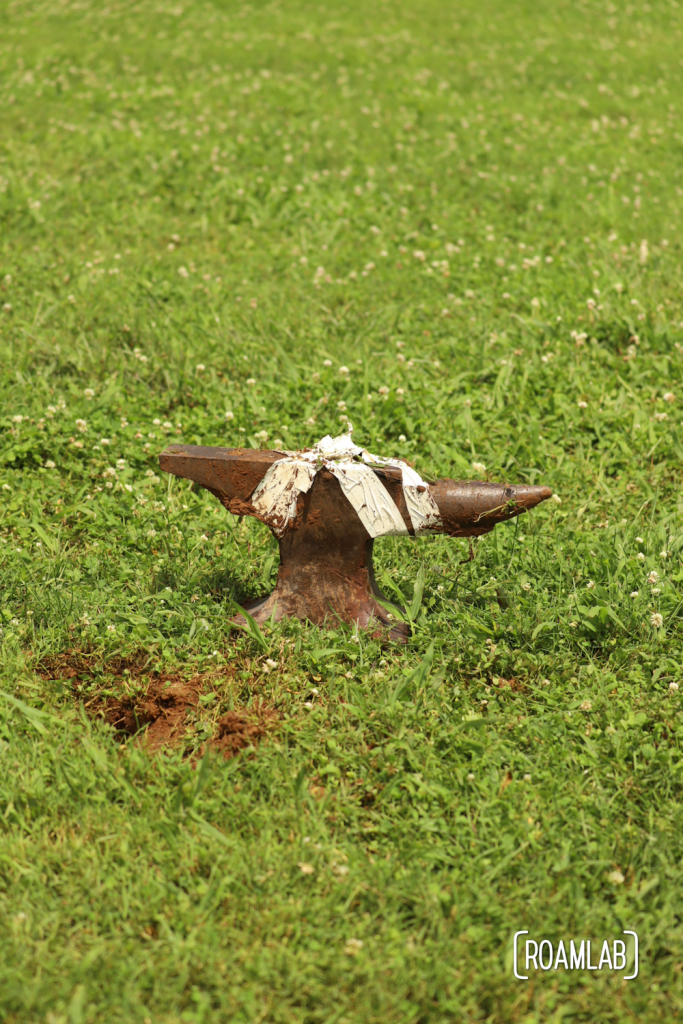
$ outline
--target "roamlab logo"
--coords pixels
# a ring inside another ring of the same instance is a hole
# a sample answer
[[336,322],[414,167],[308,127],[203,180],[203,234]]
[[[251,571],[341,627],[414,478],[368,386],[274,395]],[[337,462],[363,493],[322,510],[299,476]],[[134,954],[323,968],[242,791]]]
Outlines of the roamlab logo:
[[554,943],[547,939],[535,939],[531,938],[521,941],[521,937],[530,935],[529,929],[515,932],[513,941],[514,949],[514,975],[521,980],[528,980],[530,971],[592,971],[618,973],[624,971],[623,979],[629,981],[638,977],[639,961],[638,957],[639,945],[637,932],[624,929],[623,935],[632,937],[632,943],[620,938],[601,942],[588,939],[562,939]]

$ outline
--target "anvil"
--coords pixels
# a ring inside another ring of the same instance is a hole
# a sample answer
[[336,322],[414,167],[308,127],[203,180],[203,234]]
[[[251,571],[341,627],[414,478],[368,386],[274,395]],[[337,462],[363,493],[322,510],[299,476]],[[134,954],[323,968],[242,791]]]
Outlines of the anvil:
[[[439,533],[454,537],[476,537],[491,531],[496,525],[532,508],[552,495],[549,487],[443,479],[427,484],[403,461],[379,459],[352,445],[349,438],[325,439],[317,446],[300,452],[174,445],[159,455],[161,469],[207,488],[232,514],[253,516],[271,528],[279,543],[280,561],[276,587],[271,594],[244,605],[256,622],[292,617],[321,624],[330,616],[364,627],[388,627],[393,639],[405,639],[406,631],[385,607],[388,602],[377,587],[372,560],[374,538],[387,533],[411,535],[422,532]],[[333,447],[341,442],[342,455]]]

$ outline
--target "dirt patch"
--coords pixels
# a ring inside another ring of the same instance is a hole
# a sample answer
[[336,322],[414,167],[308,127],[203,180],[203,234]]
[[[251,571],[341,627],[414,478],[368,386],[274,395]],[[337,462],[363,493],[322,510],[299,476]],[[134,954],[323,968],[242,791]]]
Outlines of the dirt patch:
[[115,730],[134,735],[144,728],[144,744],[151,750],[177,745],[187,732],[189,712],[197,708],[203,687],[201,675],[184,681],[176,676],[169,677],[161,676],[150,681],[146,691],[134,696],[95,698],[85,704],[89,713],[101,715]]
[[[75,693],[84,700],[84,706],[90,717],[103,719],[117,731],[128,736],[137,735],[146,748],[153,751],[166,747],[177,747],[187,740],[191,744],[193,727],[200,714],[204,717],[211,713],[201,708],[201,694],[224,694],[226,684],[235,682],[233,670],[201,673],[188,677],[150,667],[153,660],[146,651],[137,652],[127,658],[117,657],[104,662],[95,655],[74,651],[43,659],[36,669],[44,679],[69,681]],[[228,758],[250,746],[255,746],[276,726],[279,716],[274,707],[263,701],[246,708],[228,711],[216,720],[213,738],[208,745]]]
[[154,660],[147,651],[139,650],[126,657],[116,656],[104,662],[97,654],[79,650],[72,650],[61,654],[46,656],[36,665],[36,672],[44,679],[70,680],[78,678],[92,679],[98,676],[122,676],[126,674],[137,676],[149,669]]
[[226,713],[218,720],[216,733],[214,738],[211,742],[211,747],[221,752],[227,758],[231,757],[239,751],[249,746],[254,746],[275,726],[277,719],[277,714],[273,708],[264,703],[260,703],[242,711],[233,710]]
[[524,683],[516,678],[505,679],[504,677],[493,677],[492,682],[503,690],[508,689],[514,693],[526,693],[526,687]]

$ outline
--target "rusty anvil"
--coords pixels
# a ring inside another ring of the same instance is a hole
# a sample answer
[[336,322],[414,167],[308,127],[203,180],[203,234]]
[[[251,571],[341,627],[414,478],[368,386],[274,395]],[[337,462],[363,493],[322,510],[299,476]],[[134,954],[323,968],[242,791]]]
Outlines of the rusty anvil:
[[[373,539],[332,471],[320,464],[306,493],[295,495],[292,518],[285,526],[253,505],[253,495],[273,465],[296,453],[269,450],[173,445],[158,456],[162,470],[190,480],[212,492],[231,514],[253,516],[269,525],[279,542],[280,560],[276,589],[269,595],[244,606],[258,623],[290,616],[321,624],[329,615],[364,628],[375,624],[388,627],[393,640],[405,639],[408,631],[377,600],[387,601],[377,587],[372,564]],[[442,479],[428,485],[419,479],[419,491],[429,490],[435,512],[428,532],[446,534],[453,537],[472,537],[488,533],[498,524],[525,512],[551,496],[551,488],[540,486],[512,486],[497,483]],[[402,517],[401,532],[416,535],[406,499],[400,462],[370,468],[395,504],[394,515]]]

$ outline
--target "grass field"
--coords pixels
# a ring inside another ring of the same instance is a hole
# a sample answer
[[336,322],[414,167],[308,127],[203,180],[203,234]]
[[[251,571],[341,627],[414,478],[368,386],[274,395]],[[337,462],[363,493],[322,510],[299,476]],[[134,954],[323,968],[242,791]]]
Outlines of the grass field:
[[[683,501],[683,276],[681,271],[683,14],[680,3],[346,2],[342,4],[31,0],[0,7],[0,1019],[17,1024],[269,1022],[279,1024],[396,1024],[673,1021],[682,1015]],[[414,635],[403,649],[345,627],[281,623],[260,633],[229,630],[232,606],[269,590],[277,572],[277,544],[258,521],[230,517],[209,494],[159,472],[157,456],[168,442],[300,448],[352,420],[355,439],[380,454],[408,457],[425,476],[475,477],[551,485],[558,498],[476,542],[473,562],[465,540],[386,538],[374,547],[381,586],[409,609]],[[512,935],[521,928],[552,942],[640,935],[640,974],[530,969],[528,982],[512,976]],[[150,723],[145,738],[133,736],[135,716]]]

